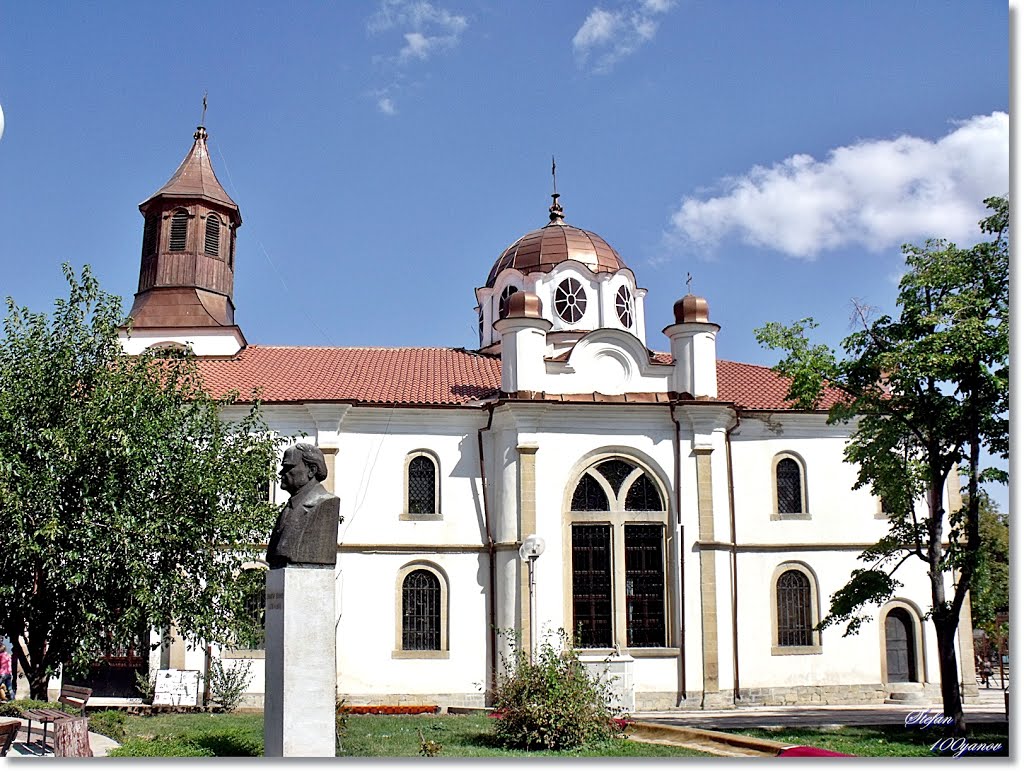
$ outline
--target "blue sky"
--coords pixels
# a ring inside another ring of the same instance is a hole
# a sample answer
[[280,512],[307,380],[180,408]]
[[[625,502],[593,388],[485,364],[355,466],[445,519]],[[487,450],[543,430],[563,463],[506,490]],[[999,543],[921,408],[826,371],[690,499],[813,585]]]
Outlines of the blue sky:
[[105,288],[130,300],[137,284],[142,224],[136,205],[165,183],[191,145],[204,91],[210,92],[207,124],[215,169],[242,211],[235,293],[237,318],[250,344],[476,346],[475,290],[507,244],[546,221],[553,153],[567,222],[599,233],[613,244],[647,289],[648,346],[665,351],[662,333],[690,271],[695,292],[708,298],[722,358],[773,365],[775,356],[759,348],[751,331],[767,321],[817,317],[823,339],[836,345],[848,331],[852,299],[889,311],[901,268],[900,243],[938,236],[973,243],[983,198],[1009,190],[1009,15],[1005,2],[979,0],[970,3],[681,0],[613,0],[549,3],[476,0],[244,3],[179,1],[175,3],[8,3],[0,17],[0,102],[6,119],[0,149],[0,294],[42,310],[63,292],[60,262],[91,263]]

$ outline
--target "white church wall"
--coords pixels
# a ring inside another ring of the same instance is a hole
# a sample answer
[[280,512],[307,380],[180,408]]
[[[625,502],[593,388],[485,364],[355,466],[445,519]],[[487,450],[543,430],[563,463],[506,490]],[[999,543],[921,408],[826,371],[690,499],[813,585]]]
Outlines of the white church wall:
[[[486,678],[487,605],[486,601],[487,567],[486,553],[423,553],[390,554],[344,553],[341,558],[341,603],[338,636],[338,691],[361,702],[374,701],[389,704],[396,700],[407,704],[421,699],[446,697],[462,704],[472,695],[484,696],[481,687]],[[447,581],[447,652],[401,652],[400,591],[397,580],[400,570],[411,563],[431,566],[442,571]]]

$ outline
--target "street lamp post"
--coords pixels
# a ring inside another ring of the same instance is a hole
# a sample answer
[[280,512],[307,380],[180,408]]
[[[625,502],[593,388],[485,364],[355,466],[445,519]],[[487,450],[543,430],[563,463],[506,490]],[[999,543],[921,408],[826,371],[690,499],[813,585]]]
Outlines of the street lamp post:
[[529,662],[533,665],[536,640],[536,603],[535,580],[535,562],[539,556],[543,554],[545,547],[545,540],[535,534],[530,534],[523,542],[519,550],[520,558],[528,563],[528,579],[530,602],[530,620]]

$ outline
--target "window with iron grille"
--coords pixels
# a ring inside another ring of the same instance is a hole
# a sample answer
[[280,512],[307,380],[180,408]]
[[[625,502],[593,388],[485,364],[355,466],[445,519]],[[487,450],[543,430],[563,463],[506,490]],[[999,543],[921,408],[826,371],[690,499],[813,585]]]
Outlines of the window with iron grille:
[[176,210],[171,218],[169,238],[169,251],[185,251],[187,242],[188,213],[184,210]]
[[402,649],[409,651],[441,651],[441,590],[439,578],[432,572],[424,569],[411,571],[405,578],[402,587]]
[[571,507],[572,511],[609,511],[609,503],[607,495],[597,480],[589,474],[585,474],[581,479],[574,492]]
[[218,217],[211,213],[207,218],[206,222],[204,252],[209,255],[215,256],[219,256],[220,246],[220,222]]
[[812,602],[810,580],[801,570],[787,570],[778,578],[776,587],[778,646],[814,646],[813,637]]
[[779,514],[795,514],[804,513],[801,469],[799,463],[791,458],[782,458],[777,462],[775,471],[776,477],[776,489]]
[[499,302],[499,319],[502,319],[506,317],[508,312],[508,302],[510,297],[515,293],[519,291],[519,288],[513,285],[510,285],[502,291]]
[[626,627],[627,647],[659,647],[665,645],[664,574],[663,556],[664,528],[661,524],[625,524],[626,588]]
[[436,466],[433,459],[425,455],[417,455],[408,462],[408,478],[407,482],[408,492],[408,513],[413,514],[432,514],[437,512],[436,505]]
[[663,647],[668,645],[666,554],[668,515],[664,506],[665,498],[650,474],[636,463],[623,458],[611,457],[599,462],[582,474],[574,490],[569,514],[572,546],[573,631],[579,648],[637,647],[642,648]]
[[573,628],[576,645],[582,648],[607,648],[612,646],[612,588],[610,526],[574,524],[572,528],[572,564]]
[[142,256],[146,256],[154,254],[157,250],[157,240],[159,219],[157,215],[148,215],[145,220],[142,250]]
[[660,494],[653,482],[647,474],[644,474],[633,482],[626,496],[625,507],[626,511],[660,511],[664,509]]

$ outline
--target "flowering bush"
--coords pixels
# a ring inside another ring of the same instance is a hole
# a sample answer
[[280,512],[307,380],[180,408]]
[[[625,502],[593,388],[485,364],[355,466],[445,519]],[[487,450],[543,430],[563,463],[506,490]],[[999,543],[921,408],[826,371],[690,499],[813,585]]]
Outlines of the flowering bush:
[[621,727],[615,724],[615,711],[609,707],[612,695],[606,677],[592,675],[579,660],[578,654],[564,630],[559,630],[557,647],[548,639],[539,646],[531,664],[528,652],[517,647],[511,659],[504,662],[504,675],[495,694],[495,735],[504,746],[525,749],[563,749],[609,740],[621,733]]

